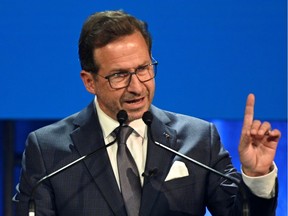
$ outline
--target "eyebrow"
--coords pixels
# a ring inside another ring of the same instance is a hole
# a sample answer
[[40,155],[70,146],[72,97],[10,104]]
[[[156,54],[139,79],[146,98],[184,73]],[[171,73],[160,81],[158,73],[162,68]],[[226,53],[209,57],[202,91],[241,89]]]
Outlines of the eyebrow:
[[144,66],[151,63],[148,62],[150,61],[145,61],[144,63],[139,65],[135,68],[129,68],[123,69],[125,68],[114,69],[109,72],[109,75],[119,72],[131,72],[128,70],[134,69],[134,70],[139,68],[140,67]]

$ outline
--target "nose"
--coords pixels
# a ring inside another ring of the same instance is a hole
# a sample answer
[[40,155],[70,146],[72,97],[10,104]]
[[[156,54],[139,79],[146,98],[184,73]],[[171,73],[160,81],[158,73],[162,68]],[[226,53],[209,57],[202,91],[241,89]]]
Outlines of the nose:
[[137,93],[141,93],[141,91],[143,87],[143,83],[140,81],[139,80],[136,74],[133,74],[132,73],[130,82],[127,88],[128,91]]

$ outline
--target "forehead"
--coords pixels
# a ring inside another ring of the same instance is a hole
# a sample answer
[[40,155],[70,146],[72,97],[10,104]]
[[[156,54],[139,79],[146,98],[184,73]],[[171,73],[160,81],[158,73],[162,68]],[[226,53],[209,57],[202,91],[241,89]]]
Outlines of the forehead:
[[136,32],[128,36],[124,36],[110,43],[103,47],[94,50],[94,59],[100,69],[107,70],[122,68],[131,68],[136,67],[150,60],[150,56],[149,52],[148,47],[143,36],[138,32]]

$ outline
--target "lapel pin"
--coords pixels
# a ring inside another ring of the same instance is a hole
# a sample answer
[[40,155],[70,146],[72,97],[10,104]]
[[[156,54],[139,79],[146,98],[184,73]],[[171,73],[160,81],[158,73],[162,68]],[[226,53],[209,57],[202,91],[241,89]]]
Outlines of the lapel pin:
[[163,134],[167,140],[168,138],[169,140],[170,136],[168,133],[164,132]]

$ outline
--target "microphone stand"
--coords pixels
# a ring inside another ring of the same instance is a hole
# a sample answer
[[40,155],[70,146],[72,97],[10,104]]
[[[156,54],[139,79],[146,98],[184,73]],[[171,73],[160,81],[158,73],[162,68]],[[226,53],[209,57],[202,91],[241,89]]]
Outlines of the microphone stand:
[[35,211],[36,212],[35,204],[34,195],[38,187],[46,180],[54,176],[71,167],[86,159],[90,157],[100,150],[108,147],[115,143],[117,140],[117,136],[113,141],[99,148],[88,154],[83,156],[72,162],[64,166],[49,174],[40,179],[32,189],[32,190],[28,204],[29,208],[29,216],[34,216],[36,215]]
[[128,117],[127,112],[124,110],[120,110],[117,114],[117,119],[120,125],[118,127],[119,129],[114,140],[106,145],[103,146],[86,155],[85,155],[70,163],[45,176],[38,181],[37,182],[32,189],[28,203],[29,216],[35,216],[36,214],[36,206],[34,198],[34,195],[38,187],[46,180],[60,173],[86,159],[90,157],[100,150],[108,147],[115,143],[117,141],[119,134],[121,128],[123,124],[127,121]]
[[173,153],[178,156],[203,168],[210,171],[215,174],[224,178],[231,181],[237,185],[241,195],[243,199],[242,208],[242,216],[248,216],[250,215],[249,210],[249,205],[247,199],[246,193],[241,184],[241,181],[231,176],[228,176],[204,164],[185,155],[173,149],[158,142],[154,140],[151,128],[152,120],[153,120],[153,116],[150,111],[148,111],[144,113],[142,118],[144,122],[148,127],[149,135],[153,143],[154,143],[158,146],[168,151]]
[[[220,176],[231,181],[237,185],[243,199],[242,215],[245,216],[249,216],[249,208],[245,191],[243,189],[239,180],[231,176],[228,176],[214,169],[191,158],[164,145],[158,142],[153,140],[153,138],[150,139],[158,146],[168,151],[172,152],[178,156],[187,160],[201,167],[210,171],[215,174]],[[151,135],[150,136],[151,138]]]

